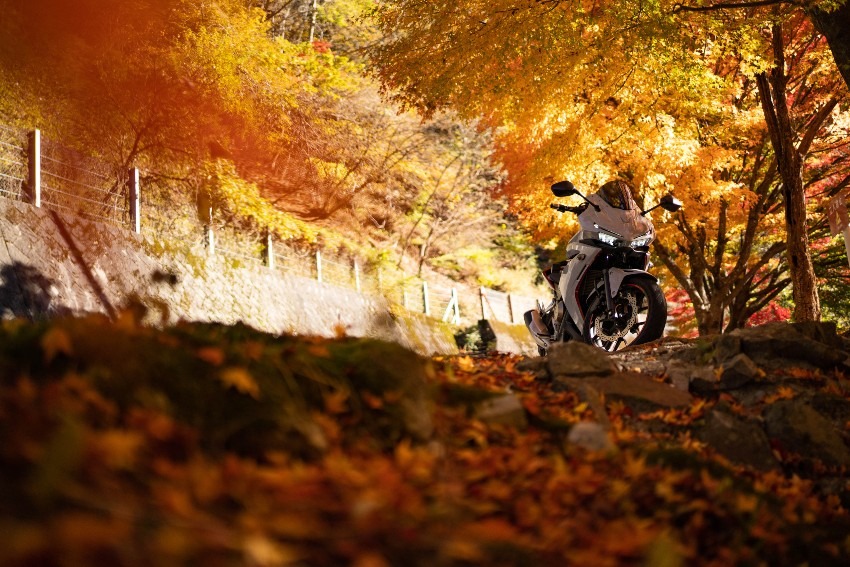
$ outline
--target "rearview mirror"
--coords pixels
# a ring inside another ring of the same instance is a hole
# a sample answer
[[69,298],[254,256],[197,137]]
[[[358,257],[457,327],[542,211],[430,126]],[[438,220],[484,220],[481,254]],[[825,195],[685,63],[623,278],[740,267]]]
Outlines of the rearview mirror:
[[675,212],[681,209],[682,205],[681,201],[680,201],[671,194],[667,194],[661,198],[659,205],[664,209],[670,212]]
[[557,197],[567,197],[576,194],[575,186],[569,181],[564,180],[556,183],[551,186],[551,190],[553,194]]

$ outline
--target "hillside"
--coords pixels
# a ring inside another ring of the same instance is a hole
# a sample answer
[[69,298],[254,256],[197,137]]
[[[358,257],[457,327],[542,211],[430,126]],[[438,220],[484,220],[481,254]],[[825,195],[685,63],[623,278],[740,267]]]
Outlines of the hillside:
[[263,335],[247,328],[188,324],[162,331],[139,326],[128,311],[114,323],[97,317],[42,323],[4,322],[0,334],[0,427],[5,441],[0,451],[0,561],[5,565],[171,564],[326,565],[592,564],[596,565],[847,564],[850,493],[845,474],[850,461],[846,425],[850,419],[850,385],[846,373],[848,342],[828,326],[773,326],[702,342],[667,341],[630,350],[613,358],[571,343],[545,360],[497,356],[423,359],[392,344],[356,339],[324,340]]

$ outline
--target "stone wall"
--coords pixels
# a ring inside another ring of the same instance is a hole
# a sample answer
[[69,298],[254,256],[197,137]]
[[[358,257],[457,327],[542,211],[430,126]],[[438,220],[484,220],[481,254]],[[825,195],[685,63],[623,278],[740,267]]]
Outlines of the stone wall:
[[391,304],[385,299],[256,266],[239,268],[221,256],[207,257],[202,250],[177,252],[125,230],[34,207],[0,197],[0,317],[26,317],[32,319],[66,314],[103,313],[112,316],[131,303],[147,305],[152,322],[167,324],[182,320],[245,324],[266,332],[329,336],[342,332],[354,336],[366,336],[395,341],[422,354],[458,352],[450,326]]

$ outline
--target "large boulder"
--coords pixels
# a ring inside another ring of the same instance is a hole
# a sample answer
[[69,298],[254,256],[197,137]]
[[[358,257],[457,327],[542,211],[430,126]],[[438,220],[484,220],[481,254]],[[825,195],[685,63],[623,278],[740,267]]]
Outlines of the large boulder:
[[764,413],[765,429],[770,439],[774,441],[779,448],[787,453],[799,455],[804,458],[821,460],[826,465],[850,467],[850,450],[835,427],[842,424],[835,424],[811,407],[810,403],[802,397],[789,400],[784,400],[773,403]]
[[696,434],[697,438],[705,443],[732,462],[762,470],[768,470],[778,467],[778,462],[772,452],[768,438],[760,424],[756,421],[743,419],[719,407],[711,411],[706,417],[705,424]]
[[572,390],[577,391],[583,386],[589,387],[604,396],[604,400],[621,400],[637,411],[652,411],[663,408],[688,407],[692,401],[692,397],[687,393],[638,373],[624,372],[605,376],[600,376],[577,378],[562,376],[554,380]]

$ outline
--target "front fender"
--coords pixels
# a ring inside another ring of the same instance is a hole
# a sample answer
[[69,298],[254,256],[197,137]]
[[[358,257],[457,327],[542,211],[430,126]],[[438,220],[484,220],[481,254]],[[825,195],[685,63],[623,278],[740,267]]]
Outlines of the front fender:
[[609,280],[612,298],[616,296],[624,280],[628,277],[637,275],[638,276],[650,278],[653,282],[657,283],[658,279],[653,275],[643,270],[631,269],[611,268],[609,271]]

